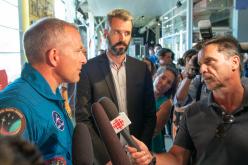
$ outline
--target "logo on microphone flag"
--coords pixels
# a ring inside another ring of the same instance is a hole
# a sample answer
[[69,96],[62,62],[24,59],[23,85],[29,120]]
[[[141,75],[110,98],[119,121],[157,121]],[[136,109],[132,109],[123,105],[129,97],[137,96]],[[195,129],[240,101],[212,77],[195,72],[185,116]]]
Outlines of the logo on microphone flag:
[[116,133],[118,133],[131,124],[131,122],[127,116],[124,112],[120,112],[119,115],[120,116],[118,116],[110,122],[112,126]]

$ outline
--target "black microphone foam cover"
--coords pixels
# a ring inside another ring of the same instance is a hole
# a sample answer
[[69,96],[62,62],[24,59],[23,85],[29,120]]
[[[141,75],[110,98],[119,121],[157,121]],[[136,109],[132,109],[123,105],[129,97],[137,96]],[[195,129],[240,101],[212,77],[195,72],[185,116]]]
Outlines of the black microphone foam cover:
[[92,143],[90,134],[88,129],[86,125],[82,123],[77,123],[73,133],[72,144],[72,156],[73,164],[76,165],[93,165],[93,159],[94,159]]
[[131,164],[124,149],[119,140],[119,139],[115,133],[114,129],[113,129],[107,116],[104,109],[103,108],[100,103],[97,102],[93,104],[92,107],[91,111],[98,129],[100,133],[102,139],[106,147],[110,157],[111,161],[113,165],[131,165]]
[[118,117],[119,113],[118,114],[118,110],[116,106],[110,98],[106,97],[103,97],[98,100],[98,101],[103,107],[110,121],[111,121],[117,117]]
[[[118,110],[116,106],[110,98],[106,97],[103,97],[98,100],[98,101],[102,106],[109,119],[110,120],[112,121],[114,119],[118,116],[119,116]],[[121,134],[124,138],[129,146],[134,147],[139,151],[141,151],[140,147],[139,147],[129,134],[127,129],[124,129],[120,132]]]

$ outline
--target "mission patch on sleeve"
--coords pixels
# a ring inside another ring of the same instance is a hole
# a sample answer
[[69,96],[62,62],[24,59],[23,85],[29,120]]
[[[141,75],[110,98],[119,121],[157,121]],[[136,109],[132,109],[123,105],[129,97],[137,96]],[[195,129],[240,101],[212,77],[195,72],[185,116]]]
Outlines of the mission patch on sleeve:
[[21,111],[15,108],[10,107],[8,108],[0,108],[0,135],[2,136],[6,136],[21,135],[23,132],[26,126],[26,121],[25,117]]

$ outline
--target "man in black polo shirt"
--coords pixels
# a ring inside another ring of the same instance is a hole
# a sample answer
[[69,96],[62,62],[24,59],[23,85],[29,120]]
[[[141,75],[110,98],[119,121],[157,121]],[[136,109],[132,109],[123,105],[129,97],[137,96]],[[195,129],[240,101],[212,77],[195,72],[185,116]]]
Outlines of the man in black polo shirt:
[[[224,165],[238,165],[247,164],[248,160],[248,145],[247,141],[248,133],[248,89],[241,82],[241,67],[242,57],[239,51],[239,44],[233,37],[217,37],[206,42],[198,55],[198,61],[200,65],[200,72],[207,87],[211,92],[208,98],[203,99],[189,106],[184,115],[179,127],[177,135],[173,146],[168,153],[156,155],[157,163],[160,164],[188,164],[192,160],[190,164],[205,165],[209,164]],[[137,142],[143,151],[137,153],[136,149],[129,147],[128,149],[132,156],[133,160],[138,164],[146,164],[150,163],[153,157],[148,151],[146,146],[137,140]]]

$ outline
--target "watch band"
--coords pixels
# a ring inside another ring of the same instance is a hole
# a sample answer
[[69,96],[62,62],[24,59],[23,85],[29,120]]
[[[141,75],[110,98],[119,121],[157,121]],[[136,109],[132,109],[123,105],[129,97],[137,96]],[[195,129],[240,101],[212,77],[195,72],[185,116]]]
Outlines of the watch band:
[[151,165],[156,165],[156,155],[152,152],[150,152],[152,156],[152,159],[150,163],[148,164]]

